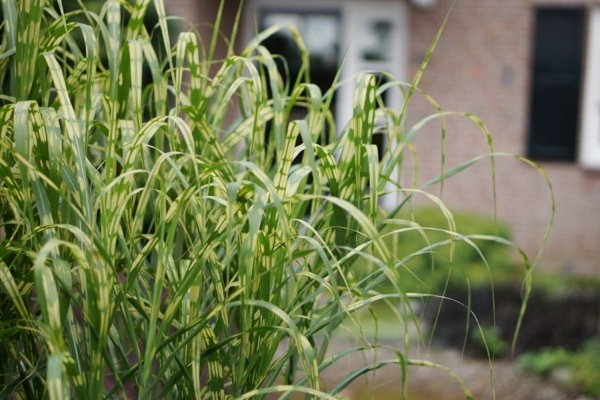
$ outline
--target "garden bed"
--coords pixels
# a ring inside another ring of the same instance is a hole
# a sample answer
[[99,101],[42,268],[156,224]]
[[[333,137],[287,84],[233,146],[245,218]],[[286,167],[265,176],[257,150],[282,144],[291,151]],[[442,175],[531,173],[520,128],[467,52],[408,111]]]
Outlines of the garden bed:
[[[488,345],[495,346],[496,356],[508,356],[512,353],[510,347],[516,327],[522,300],[520,287],[502,284],[494,289],[494,298],[490,287],[479,287],[471,289],[470,296],[465,287],[454,287],[447,290],[446,297],[459,301],[430,301],[425,308],[424,315],[431,326],[435,326],[434,339],[437,343],[461,349],[465,346],[465,336],[468,345],[464,348],[472,354],[487,357],[478,334],[478,327],[473,315],[469,316],[464,305],[469,303],[469,296],[472,311],[487,337]],[[600,322],[600,293],[589,290],[568,290],[554,295],[540,290],[534,290],[528,302],[514,350],[513,355],[549,347],[562,347],[568,349],[576,349],[587,340],[597,336]]]

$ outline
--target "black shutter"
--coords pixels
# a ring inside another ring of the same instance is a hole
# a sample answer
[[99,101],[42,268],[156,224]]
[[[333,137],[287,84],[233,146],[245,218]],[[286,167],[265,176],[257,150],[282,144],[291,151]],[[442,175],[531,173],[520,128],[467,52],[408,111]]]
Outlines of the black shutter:
[[581,8],[544,8],[536,9],[530,116],[528,155],[532,158],[571,161],[575,160],[576,139],[578,128],[580,96],[580,85],[585,18],[585,10]]

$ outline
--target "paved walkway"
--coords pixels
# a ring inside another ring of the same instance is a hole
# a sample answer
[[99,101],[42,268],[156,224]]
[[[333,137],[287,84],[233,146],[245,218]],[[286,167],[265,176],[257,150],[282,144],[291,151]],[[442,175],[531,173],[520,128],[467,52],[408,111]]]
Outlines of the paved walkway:
[[[493,364],[495,398],[499,400],[588,400],[588,398],[570,393],[550,381],[517,368],[512,361],[500,360]],[[474,399],[493,399],[489,363],[484,360],[470,358],[453,349],[437,349],[424,354],[420,358],[435,362],[450,367],[452,371],[462,379],[472,392]],[[417,400],[452,400],[465,399],[465,395],[459,384],[443,371],[430,367],[413,366],[408,369],[408,399]],[[398,366],[390,365],[374,373],[370,373],[356,381],[343,392],[348,400],[382,400],[401,399],[401,374]],[[369,362],[359,355],[336,365],[335,370],[329,371],[324,375],[326,383],[338,381],[349,372]],[[394,353],[390,351],[380,350],[378,359],[394,358]]]

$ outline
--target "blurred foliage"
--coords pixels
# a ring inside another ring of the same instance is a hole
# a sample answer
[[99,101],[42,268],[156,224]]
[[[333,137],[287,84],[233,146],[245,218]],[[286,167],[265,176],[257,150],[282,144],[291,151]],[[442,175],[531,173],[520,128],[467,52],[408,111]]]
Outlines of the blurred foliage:
[[505,355],[510,348],[510,343],[505,339],[504,339],[500,328],[496,326],[481,326],[481,330],[473,330],[471,333],[471,339],[480,349],[485,355],[488,348],[493,355]]
[[[523,267],[516,264],[511,247],[498,242],[497,238],[510,239],[510,230],[507,225],[488,217],[466,212],[452,212],[452,220],[448,220],[440,208],[427,208],[415,208],[410,214],[405,212],[402,216],[408,225],[415,227],[386,238],[397,255],[410,255],[404,258],[402,268],[409,272],[402,275],[398,285],[407,292],[442,293],[446,285],[455,285],[464,286],[466,281],[471,285],[489,285],[491,278],[496,284],[523,278]],[[449,227],[455,225],[455,231]],[[388,232],[393,230],[388,228]]]
[[517,360],[517,364],[522,368],[532,371],[537,374],[544,376],[550,376],[559,380],[569,388],[596,398],[600,398],[600,338],[595,338],[586,342],[578,349],[574,351],[569,351],[563,348],[550,348],[535,352],[530,352],[520,356]]
[[547,295],[556,296],[575,291],[580,293],[584,292],[595,293],[600,293],[600,277],[587,274],[570,274],[562,272],[555,272],[542,269],[536,269],[533,274],[533,286],[536,291]]

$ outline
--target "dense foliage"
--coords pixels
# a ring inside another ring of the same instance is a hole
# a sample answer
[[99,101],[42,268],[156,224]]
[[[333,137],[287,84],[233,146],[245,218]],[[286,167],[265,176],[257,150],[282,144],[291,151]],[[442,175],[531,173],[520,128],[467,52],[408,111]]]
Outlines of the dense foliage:
[[[3,0],[0,113],[0,398],[56,399],[75,398],[264,398],[268,392],[298,392],[331,399],[361,373],[392,363],[405,367],[423,362],[409,359],[401,346],[395,359],[379,360],[368,368],[354,371],[333,387],[322,387],[320,373],[351,354],[374,349],[366,338],[356,348],[330,353],[329,341],[336,328],[345,321],[359,325],[355,312],[379,302],[394,302],[399,318],[398,343],[408,342],[413,300],[427,294],[403,291],[398,283],[410,272],[404,261],[461,240],[476,248],[469,236],[456,233],[454,218],[438,197],[425,191],[428,187],[474,164],[479,158],[441,172],[439,177],[418,188],[393,179],[421,126],[444,115],[432,100],[434,114],[413,126],[407,126],[406,111],[426,65],[425,61],[411,85],[393,80],[378,88],[373,73],[356,75],[353,119],[336,125],[330,107],[335,88],[325,93],[307,81],[308,63],[302,65],[297,82],[283,82],[273,56],[260,43],[282,26],[263,31],[237,56],[230,41],[226,59],[214,60],[220,21],[210,42],[204,44],[193,31],[170,37],[163,0],[106,1],[97,13],[81,6],[70,12],[41,0]],[[442,243],[430,242],[409,254],[399,254],[393,250],[404,234],[427,229],[397,212],[410,206],[412,197],[424,198],[442,211],[447,225]],[[400,110],[387,109],[380,97],[387,90],[402,90],[406,102]],[[142,22],[150,7],[158,14],[158,25],[149,33]],[[388,143],[382,155],[372,143],[373,134],[385,134]],[[383,195],[397,198],[395,209],[383,210],[378,206]],[[465,115],[479,125],[491,148],[491,140],[479,119]],[[486,236],[477,239],[508,244],[502,237]],[[308,59],[299,34],[291,27],[302,53]],[[292,110],[304,110],[302,119],[292,120]],[[529,270],[525,267],[525,297],[529,286]],[[156,51],[152,39],[162,42],[162,51]],[[377,290],[387,281],[385,295]]]

